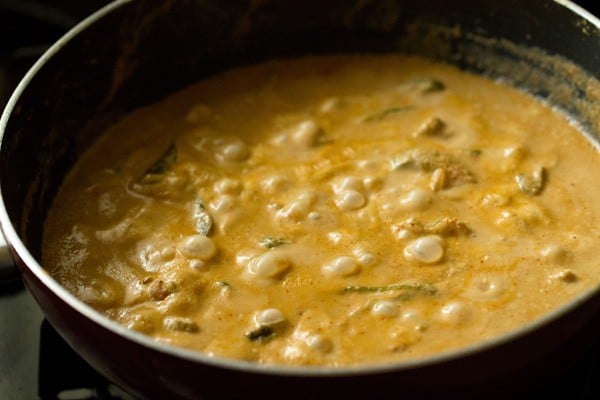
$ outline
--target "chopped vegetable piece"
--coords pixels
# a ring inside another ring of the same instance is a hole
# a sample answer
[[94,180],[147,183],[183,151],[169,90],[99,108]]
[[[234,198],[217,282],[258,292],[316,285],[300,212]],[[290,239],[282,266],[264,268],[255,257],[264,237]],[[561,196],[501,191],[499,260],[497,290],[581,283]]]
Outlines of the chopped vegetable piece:
[[521,174],[517,175],[515,179],[521,191],[526,194],[533,195],[537,195],[541,193],[544,188],[545,182],[545,169],[542,167],[538,167],[533,171],[531,175]]
[[140,183],[145,184],[152,184],[160,182],[163,178],[164,173],[168,171],[173,165],[177,159],[177,150],[175,144],[171,143],[167,149],[146,171],[142,176],[139,181]]
[[394,226],[399,229],[406,230],[412,233],[417,234],[422,234],[426,232],[425,227],[420,221],[418,221],[414,218],[409,218],[404,221],[401,222]]
[[371,114],[363,118],[362,121],[363,123],[367,123],[380,121],[391,115],[395,114],[400,112],[409,110],[413,108],[412,106],[395,106],[397,107],[392,107],[373,114]]
[[148,294],[152,300],[159,301],[163,300],[170,295],[176,291],[177,285],[173,282],[166,282],[162,280],[158,280],[152,282],[148,287]]
[[287,240],[282,238],[276,238],[271,236],[267,236],[260,241],[260,246],[270,249],[281,246],[282,245],[288,244],[291,242]]
[[457,236],[463,234],[469,234],[471,231],[467,225],[453,217],[444,217],[428,225],[425,225],[414,218],[410,218],[395,225],[399,229],[406,230],[412,233],[420,235],[423,234],[436,234],[444,236]]
[[579,277],[572,271],[568,269],[564,269],[566,270],[562,270],[550,275],[549,278],[552,280],[559,280],[566,283],[573,283],[578,281]]
[[199,328],[197,324],[189,318],[175,317],[166,317],[164,320],[164,324],[165,328],[169,330],[190,333],[195,333],[199,332]]
[[447,174],[443,168],[436,168],[432,173],[430,181],[429,186],[432,191],[437,191],[445,189],[448,182]]
[[394,291],[417,291],[423,294],[429,295],[433,295],[437,293],[437,288],[433,285],[421,282],[408,281],[400,283],[383,286],[372,286],[352,285],[348,286],[343,289],[343,293],[378,293]]
[[261,326],[251,331],[246,333],[245,336],[251,341],[266,341],[270,339],[275,333],[274,328],[267,326]]
[[[401,301],[407,301],[412,299],[418,296],[423,295],[423,293],[418,291],[412,290],[410,291],[405,291],[393,297],[394,300]],[[426,293],[426,294],[431,295],[433,294]]]
[[217,281],[214,283],[214,287],[218,289],[220,294],[223,296],[225,296],[229,295],[233,291],[233,287],[229,282],[225,281]]
[[404,88],[417,91],[422,94],[430,94],[440,92],[445,90],[446,86],[442,81],[432,78],[419,78],[407,82],[400,87]]
[[429,119],[420,126],[417,129],[413,134],[414,137],[425,136],[429,136],[448,137],[452,135],[448,132],[446,123],[444,123],[439,117],[434,117]]
[[425,79],[421,79],[418,83],[421,93],[427,94],[430,93],[434,93],[443,91],[446,87],[444,83],[436,79],[427,78]]
[[207,213],[202,200],[198,196],[195,201],[194,217],[196,224],[196,231],[203,236],[207,236],[210,232],[212,228],[213,222],[211,216]]
[[471,232],[467,225],[463,222],[459,221],[453,217],[444,217],[430,225],[425,228],[426,232],[434,234],[447,235],[452,235],[467,234]]
[[423,171],[430,172],[440,168],[444,169],[450,182],[455,183],[472,183],[476,182],[474,175],[464,166],[450,155],[436,151],[416,149],[410,149],[394,157],[391,161],[391,166],[394,171],[403,168],[415,168]]

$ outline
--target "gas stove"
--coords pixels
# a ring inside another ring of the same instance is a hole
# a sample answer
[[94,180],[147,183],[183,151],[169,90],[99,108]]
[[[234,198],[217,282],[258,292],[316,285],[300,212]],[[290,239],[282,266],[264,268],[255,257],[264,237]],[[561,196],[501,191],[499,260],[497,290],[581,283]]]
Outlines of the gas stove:
[[[0,400],[45,400],[68,399],[73,400],[114,399],[130,400],[135,398],[112,383],[93,369],[75,353],[45,319],[38,305],[16,277],[8,278],[0,273]],[[0,104],[0,109],[4,107],[10,93],[27,70],[46,48],[80,20],[109,2],[108,0],[50,0],[46,1],[22,0],[0,0]],[[554,376],[533,382],[531,387],[525,388],[514,387],[507,390],[519,399],[519,393],[531,393],[534,398],[600,399],[600,340],[593,340],[582,354],[565,362],[564,368]],[[580,0],[579,4],[600,16],[600,2]]]

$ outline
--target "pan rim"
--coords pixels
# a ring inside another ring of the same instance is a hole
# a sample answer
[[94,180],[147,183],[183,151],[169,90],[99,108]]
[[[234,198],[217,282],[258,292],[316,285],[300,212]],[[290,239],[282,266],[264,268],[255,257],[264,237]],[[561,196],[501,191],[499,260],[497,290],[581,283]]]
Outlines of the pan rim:
[[[170,356],[205,365],[250,373],[312,378],[369,375],[417,369],[450,362],[497,348],[537,331],[569,313],[600,294],[600,284],[550,312],[514,330],[487,340],[417,359],[382,363],[334,367],[326,366],[291,366],[279,364],[261,364],[228,358],[212,357],[200,352],[179,347],[160,342],[145,335],[128,329],[105,316],[80,300],[50,276],[28,250],[19,237],[9,217],[0,188],[0,224],[8,245],[29,271],[48,289],[64,303],[89,320],[114,334],[144,347]],[[91,15],[75,26],[47,50],[31,68],[20,82],[8,101],[0,119],[0,140],[2,139],[12,113],[19,99],[39,71],[72,39],[99,20],[124,6],[134,0],[116,0]],[[600,29],[600,20],[584,9],[568,0],[552,0],[570,10]]]

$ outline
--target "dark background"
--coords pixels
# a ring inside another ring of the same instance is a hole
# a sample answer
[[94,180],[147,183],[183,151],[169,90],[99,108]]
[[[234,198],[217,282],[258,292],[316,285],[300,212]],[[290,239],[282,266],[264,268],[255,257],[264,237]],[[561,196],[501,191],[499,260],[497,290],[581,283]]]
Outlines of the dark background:
[[600,13],[600,2],[597,0],[581,0],[577,1],[573,1],[577,4],[581,6],[591,12],[595,15],[598,16]]
[[[43,50],[55,41],[76,23],[103,6],[111,2],[107,0],[0,0],[0,110],[3,106],[7,95],[33,62],[37,59]],[[596,15],[600,16],[600,0],[577,0],[576,3]],[[6,68],[9,63],[11,68]]]
[[[8,97],[22,76],[43,51],[75,24],[96,10],[110,2],[109,0],[0,0],[0,111]],[[38,306],[18,281],[5,282],[0,275],[0,400],[29,400],[38,398],[38,379],[40,327],[43,316]],[[580,0],[575,2],[597,16],[600,16],[600,0]],[[61,361],[57,360],[50,365],[60,373]],[[553,393],[559,397],[568,393]],[[580,398],[571,394],[570,398]],[[597,372],[598,368],[591,369]]]
[[[107,0],[0,0],[0,70],[10,62],[9,72],[3,72],[9,76],[3,76],[0,71],[0,109],[3,105],[3,99],[10,90],[45,48],[54,42],[76,23],[103,6],[111,2]],[[577,0],[576,3],[596,15],[600,16],[600,0]]]

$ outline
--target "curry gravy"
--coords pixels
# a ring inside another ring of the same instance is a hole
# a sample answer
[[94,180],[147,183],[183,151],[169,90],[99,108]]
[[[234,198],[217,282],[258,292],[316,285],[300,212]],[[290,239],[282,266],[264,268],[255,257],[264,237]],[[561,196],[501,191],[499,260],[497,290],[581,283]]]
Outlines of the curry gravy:
[[422,59],[391,55],[318,57],[272,62],[227,72],[190,87],[119,121],[82,157],[63,184],[46,221],[42,263],[55,278],[80,299],[121,324],[165,342],[217,356],[274,364],[337,366],[413,359],[486,340],[518,328],[598,285],[600,270],[599,234],[600,186],[592,184],[600,159],[594,146],[562,115],[533,98],[508,86]]

